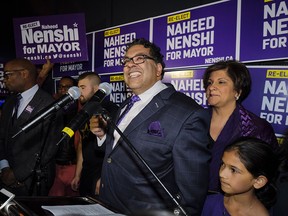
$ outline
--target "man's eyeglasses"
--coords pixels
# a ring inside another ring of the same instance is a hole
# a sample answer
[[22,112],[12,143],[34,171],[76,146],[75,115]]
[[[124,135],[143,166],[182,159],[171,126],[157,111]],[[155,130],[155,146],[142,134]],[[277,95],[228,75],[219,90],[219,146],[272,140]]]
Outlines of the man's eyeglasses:
[[145,55],[137,55],[131,58],[126,57],[122,59],[122,64],[123,66],[127,66],[128,63],[132,61],[133,63],[139,65],[137,64],[141,64],[144,63],[146,59],[150,59],[155,61],[155,59],[149,56]]
[[67,90],[73,86],[68,85],[70,86],[63,85],[59,85],[58,88],[58,89],[62,89]]
[[19,72],[25,70],[24,68],[22,69],[18,69],[6,71],[4,71],[4,79],[9,79],[9,77],[10,77],[17,72]]

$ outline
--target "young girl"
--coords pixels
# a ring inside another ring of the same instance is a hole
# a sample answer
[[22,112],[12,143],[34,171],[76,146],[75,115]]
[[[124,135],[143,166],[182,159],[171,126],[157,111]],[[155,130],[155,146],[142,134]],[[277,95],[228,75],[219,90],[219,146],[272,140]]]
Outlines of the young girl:
[[273,185],[278,175],[278,168],[280,164],[279,157],[273,152],[273,148],[265,142],[256,138],[246,137],[242,137],[226,147],[222,159],[222,164],[220,168],[219,173],[221,184],[221,188],[224,193],[215,194],[207,196],[203,209],[202,216],[221,216],[225,215],[240,216],[249,216],[251,215],[266,216],[270,215],[269,210],[276,201],[276,187]]

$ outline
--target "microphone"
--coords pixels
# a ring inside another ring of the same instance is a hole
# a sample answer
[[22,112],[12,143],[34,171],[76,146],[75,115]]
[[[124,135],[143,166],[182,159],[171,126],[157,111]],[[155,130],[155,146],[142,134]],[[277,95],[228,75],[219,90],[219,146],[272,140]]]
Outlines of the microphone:
[[98,91],[96,92],[88,102],[91,101],[95,101],[101,103],[105,97],[109,95],[112,91],[113,87],[111,86],[112,85],[106,82],[102,82],[104,83],[100,83]]
[[58,144],[64,139],[67,137],[70,138],[74,135],[75,131],[77,130],[85,124],[91,117],[99,107],[104,98],[112,92],[112,88],[111,84],[107,83],[104,82],[99,85],[99,89],[98,90],[92,97],[83,107],[79,112],[69,123],[67,127],[66,127],[62,130],[63,134],[63,135],[62,139],[58,142]]
[[43,109],[33,118],[20,127],[21,129],[11,138],[14,138],[20,134],[21,133],[28,130],[34,126],[41,120],[46,119],[51,114],[56,111],[68,104],[68,103],[73,102],[79,98],[81,94],[79,88],[75,86],[69,88],[67,93],[51,104],[47,107]]

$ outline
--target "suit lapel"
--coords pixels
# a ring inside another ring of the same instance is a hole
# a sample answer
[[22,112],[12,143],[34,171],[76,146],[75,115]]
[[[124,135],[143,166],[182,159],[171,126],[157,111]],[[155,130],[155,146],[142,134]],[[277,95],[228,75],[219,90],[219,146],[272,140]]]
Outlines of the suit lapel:
[[148,119],[161,109],[165,104],[165,103],[159,94],[155,96],[140,113],[134,118],[124,131],[123,133],[126,135],[128,135],[136,128],[140,125],[146,120]]
[[[134,118],[123,132],[124,135],[127,136],[131,133],[133,133],[134,130],[146,120],[148,119],[161,109],[167,104],[167,99],[176,91],[173,86],[172,88],[171,86],[159,93],[155,96],[138,115]],[[120,138],[118,142],[116,145],[112,150],[110,154],[111,154],[117,149],[119,145],[119,141],[121,141],[121,139]]]
[[41,104],[41,97],[39,97],[39,89],[35,94],[32,99],[24,109],[23,111],[18,118],[18,125],[22,125],[23,124],[33,117],[38,113],[39,109],[39,104]]

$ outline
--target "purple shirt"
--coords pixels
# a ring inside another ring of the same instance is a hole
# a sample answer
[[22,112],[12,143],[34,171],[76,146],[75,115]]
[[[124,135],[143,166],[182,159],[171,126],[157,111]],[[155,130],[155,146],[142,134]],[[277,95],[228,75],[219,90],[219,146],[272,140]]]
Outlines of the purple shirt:
[[221,193],[217,194],[208,195],[206,199],[204,204],[203,209],[201,216],[230,216],[230,215],[227,211],[224,206],[224,198],[223,194],[219,194]]

